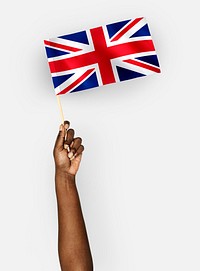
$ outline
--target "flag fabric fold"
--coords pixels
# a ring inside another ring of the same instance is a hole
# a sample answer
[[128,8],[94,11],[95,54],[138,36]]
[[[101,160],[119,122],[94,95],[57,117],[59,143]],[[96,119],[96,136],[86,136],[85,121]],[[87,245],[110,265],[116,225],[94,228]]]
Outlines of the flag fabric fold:
[[56,38],[52,38],[44,40],[45,48],[54,87],[56,95],[74,92],[81,91],[104,85],[137,78],[156,73],[160,73],[160,69],[158,59],[148,25],[144,17],[122,21],[110,24],[75,33],[63,35]]

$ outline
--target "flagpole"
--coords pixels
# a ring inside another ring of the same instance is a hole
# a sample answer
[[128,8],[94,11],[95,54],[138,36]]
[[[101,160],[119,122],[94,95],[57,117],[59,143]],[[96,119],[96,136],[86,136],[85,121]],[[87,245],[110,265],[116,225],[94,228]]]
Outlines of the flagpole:
[[64,116],[61,103],[60,98],[60,96],[58,95],[56,95],[59,109],[61,118],[62,124],[64,124]]

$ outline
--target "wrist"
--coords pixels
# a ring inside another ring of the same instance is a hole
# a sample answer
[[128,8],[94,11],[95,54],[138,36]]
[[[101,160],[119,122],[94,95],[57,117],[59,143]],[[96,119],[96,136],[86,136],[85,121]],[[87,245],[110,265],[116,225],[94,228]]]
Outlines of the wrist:
[[76,189],[75,175],[70,174],[65,171],[64,171],[57,169],[55,171],[55,184],[56,194],[59,206],[63,206],[61,205],[70,197],[74,195],[74,191],[76,191],[77,187]]
[[62,169],[57,168],[55,169],[55,173],[56,181],[62,180],[60,181],[75,183],[75,175],[69,174],[71,173],[66,172],[66,170],[62,170]]

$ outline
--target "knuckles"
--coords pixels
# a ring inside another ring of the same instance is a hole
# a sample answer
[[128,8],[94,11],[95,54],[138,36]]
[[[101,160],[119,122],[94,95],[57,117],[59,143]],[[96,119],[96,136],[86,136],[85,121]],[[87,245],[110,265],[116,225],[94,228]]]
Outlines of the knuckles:
[[75,131],[74,133],[74,129],[70,128],[71,129],[67,130],[67,135],[74,135]]
[[84,146],[82,145],[80,145],[79,149],[78,147],[79,152],[85,151],[84,150]]
[[76,141],[81,144],[82,142],[82,138],[80,137],[78,137],[73,140]]

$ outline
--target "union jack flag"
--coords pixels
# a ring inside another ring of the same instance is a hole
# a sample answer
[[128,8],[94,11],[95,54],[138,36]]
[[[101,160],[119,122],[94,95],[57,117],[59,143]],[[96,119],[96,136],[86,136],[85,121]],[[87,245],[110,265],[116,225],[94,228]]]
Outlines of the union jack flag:
[[84,90],[108,84],[136,78],[148,75],[154,73],[160,73],[159,63],[146,19],[142,17],[118,22],[102,26],[79,32],[48,39],[44,41],[47,56],[56,96],[70,92],[75,92]]

